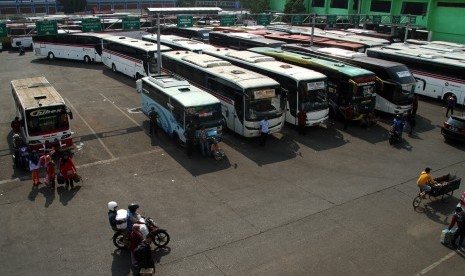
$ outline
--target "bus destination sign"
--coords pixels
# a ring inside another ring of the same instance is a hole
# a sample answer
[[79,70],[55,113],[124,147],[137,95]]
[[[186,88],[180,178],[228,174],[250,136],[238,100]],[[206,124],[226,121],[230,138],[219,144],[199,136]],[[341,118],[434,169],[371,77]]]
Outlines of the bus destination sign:
[[135,30],[140,29],[140,18],[138,17],[127,17],[122,19],[124,20],[122,21],[123,25],[123,29],[126,30]]
[[82,32],[99,32],[102,30],[101,25],[100,18],[84,18],[82,21]]
[[178,15],[177,18],[177,27],[192,27],[193,25],[193,16],[191,15]]
[[37,34],[40,35],[53,35],[58,33],[57,24],[57,22],[55,21],[37,21],[36,24]]

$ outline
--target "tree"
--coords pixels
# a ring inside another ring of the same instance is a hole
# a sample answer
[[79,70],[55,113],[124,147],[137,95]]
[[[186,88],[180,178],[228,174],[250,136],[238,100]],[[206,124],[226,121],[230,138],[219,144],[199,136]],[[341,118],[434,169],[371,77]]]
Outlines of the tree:
[[289,0],[286,4],[284,9],[284,13],[289,14],[301,14],[306,13],[306,11],[303,0]]
[[268,10],[269,10],[269,0],[241,0],[241,2],[242,8],[250,10],[250,13],[254,14],[258,13],[262,13]]
[[62,0],[59,2],[63,5],[65,14],[71,14],[76,12],[80,12],[84,11],[87,4],[87,1],[85,0]]

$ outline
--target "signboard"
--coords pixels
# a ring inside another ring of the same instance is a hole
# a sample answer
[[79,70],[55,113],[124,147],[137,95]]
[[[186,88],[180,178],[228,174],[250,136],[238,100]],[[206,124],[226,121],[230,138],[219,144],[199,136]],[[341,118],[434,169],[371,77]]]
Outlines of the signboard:
[[82,21],[82,32],[99,32],[102,30],[101,25],[100,18],[84,18]]
[[303,25],[303,16],[301,15],[292,15],[291,20],[291,25]]
[[122,23],[124,31],[125,30],[135,30],[140,29],[140,18],[138,17],[125,17],[127,18],[123,18]]
[[409,16],[409,23],[412,24],[416,24],[416,16]]
[[401,16],[399,15],[396,15],[392,16],[392,23],[395,24],[400,24],[401,18]]
[[381,22],[381,15],[373,15],[373,24],[380,24]]
[[336,24],[337,18],[337,16],[335,15],[327,15],[327,25],[332,25]]
[[6,23],[2,22],[0,22],[0,37],[7,37]]
[[56,21],[37,21],[36,24],[37,34],[40,35],[53,35],[58,33],[57,29],[57,25]]
[[260,14],[262,15],[258,15],[257,22],[258,25],[269,25],[271,21],[271,16],[268,14]]
[[235,15],[222,15],[221,18],[220,25],[223,26],[234,26],[235,24]]
[[178,15],[177,18],[177,27],[192,27],[193,25],[193,16],[191,15]]
[[361,17],[360,19],[360,15],[354,15],[352,16],[351,17],[351,23],[357,26],[359,25]]

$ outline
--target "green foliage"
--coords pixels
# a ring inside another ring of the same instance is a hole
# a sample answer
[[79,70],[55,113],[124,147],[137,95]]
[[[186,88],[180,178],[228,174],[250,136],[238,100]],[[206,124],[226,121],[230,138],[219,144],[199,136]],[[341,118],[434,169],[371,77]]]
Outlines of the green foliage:
[[306,11],[303,0],[289,0],[286,4],[284,9],[284,13],[289,14],[301,14],[306,13]]
[[60,1],[64,8],[64,13],[67,14],[71,14],[76,12],[80,12],[84,11],[87,4],[87,1],[85,0],[62,0]]
[[252,14],[262,13],[268,10],[269,10],[269,0],[241,0],[241,5],[243,9],[247,9],[251,11],[249,12]]
[[178,6],[181,7],[195,7],[195,0],[178,0],[177,3]]

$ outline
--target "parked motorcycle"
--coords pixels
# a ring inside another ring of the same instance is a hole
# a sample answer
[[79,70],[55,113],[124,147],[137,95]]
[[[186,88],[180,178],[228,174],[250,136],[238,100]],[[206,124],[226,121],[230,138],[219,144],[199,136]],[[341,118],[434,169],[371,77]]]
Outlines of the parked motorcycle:
[[[155,221],[147,216],[145,219],[145,224],[149,231],[148,235],[152,239],[155,246],[161,248],[167,246],[170,240],[170,236],[167,232],[167,230],[159,228]],[[115,232],[112,238],[114,244],[117,248],[122,249],[127,249],[129,245],[129,240],[124,235],[124,230],[115,231]]]
[[402,142],[402,138],[398,132],[396,131],[394,127],[391,127],[391,128],[388,135],[389,144],[392,145],[397,144]]

